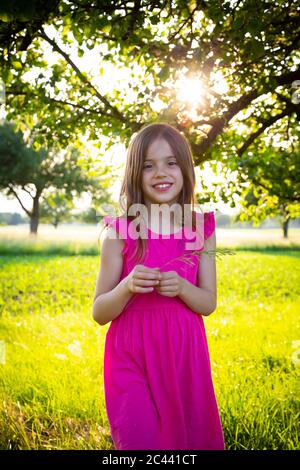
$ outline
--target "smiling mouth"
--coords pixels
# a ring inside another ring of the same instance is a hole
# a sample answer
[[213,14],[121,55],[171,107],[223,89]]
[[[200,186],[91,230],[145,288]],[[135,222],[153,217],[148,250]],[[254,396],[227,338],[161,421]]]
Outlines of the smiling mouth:
[[157,183],[159,184],[153,185],[154,190],[155,189],[160,190],[166,190],[170,188],[174,184],[172,183],[161,183],[163,184]]

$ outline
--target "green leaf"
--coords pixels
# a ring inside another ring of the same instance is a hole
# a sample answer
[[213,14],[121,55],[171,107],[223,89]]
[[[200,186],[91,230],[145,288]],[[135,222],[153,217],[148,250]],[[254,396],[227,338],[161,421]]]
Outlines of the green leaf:
[[160,71],[158,74],[158,77],[161,79],[159,80],[165,81],[169,76],[169,68],[168,66],[164,66]]
[[154,16],[150,17],[150,20],[151,24],[155,25],[159,23],[160,22],[160,18],[159,15]]
[[0,20],[6,23],[8,23],[12,21],[13,17],[8,13],[4,12],[0,12]]
[[102,32],[106,33],[104,34],[109,34],[111,30],[112,27],[111,24],[107,24],[105,25],[101,28],[102,30]]
[[251,52],[253,57],[256,58],[257,58],[263,55],[264,53],[264,45],[262,42],[255,40],[253,40],[250,45]]
[[21,70],[23,67],[22,63],[19,61],[12,61],[11,63],[13,67],[17,70]]

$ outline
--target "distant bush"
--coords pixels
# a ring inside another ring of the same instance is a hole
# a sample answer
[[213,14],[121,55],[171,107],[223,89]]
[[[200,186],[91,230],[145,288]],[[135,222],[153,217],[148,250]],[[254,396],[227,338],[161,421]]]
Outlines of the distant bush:
[[5,212],[1,213],[0,214],[0,224],[1,226],[10,225],[18,225],[24,223],[28,223],[28,218],[26,217],[22,217],[22,215],[18,213],[14,213]]

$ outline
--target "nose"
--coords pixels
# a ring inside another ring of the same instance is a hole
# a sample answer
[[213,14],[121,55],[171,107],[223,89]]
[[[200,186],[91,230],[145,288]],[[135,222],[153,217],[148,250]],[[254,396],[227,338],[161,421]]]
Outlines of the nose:
[[166,172],[167,173],[163,164],[161,165],[157,165],[155,173],[155,177],[162,177],[166,176]]

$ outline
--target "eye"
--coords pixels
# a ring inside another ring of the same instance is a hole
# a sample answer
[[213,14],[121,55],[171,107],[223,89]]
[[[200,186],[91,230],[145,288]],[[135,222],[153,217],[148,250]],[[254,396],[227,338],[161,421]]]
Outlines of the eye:
[[147,164],[149,165],[146,165],[142,168],[144,169],[151,168],[151,165]]
[[169,165],[176,165],[177,164],[174,160],[173,162],[169,162]]

